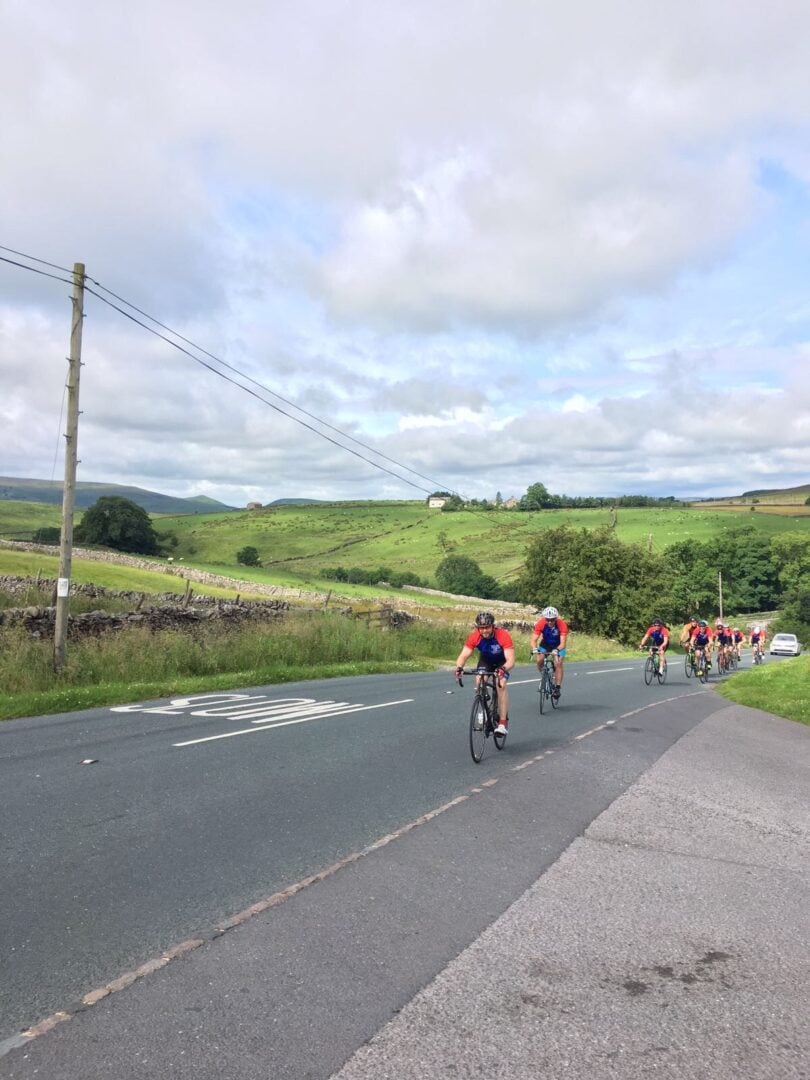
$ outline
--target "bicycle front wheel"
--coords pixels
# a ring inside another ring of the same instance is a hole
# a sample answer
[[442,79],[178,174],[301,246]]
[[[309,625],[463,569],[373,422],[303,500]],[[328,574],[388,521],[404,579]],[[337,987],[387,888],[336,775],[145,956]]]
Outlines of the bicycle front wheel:
[[668,668],[668,665],[664,666],[659,662],[657,673],[659,685],[663,685],[666,681]]
[[652,656],[648,656],[644,666],[644,677],[646,685],[650,685],[655,674],[655,668],[654,661]]
[[693,669],[693,662],[691,654],[687,652],[684,657],[684,665],[685,673],[687,678],[691,678],[694,672]]
[[544,666],[541,672],[541,677],[539,691],[539,707],[541,715],[543,714],[547,700],[547,673]]
[[481,762],[484,752],[489,722],[487,706],[483,699],[476,695],[471,709],[469,735],[471,756],[476,764]]

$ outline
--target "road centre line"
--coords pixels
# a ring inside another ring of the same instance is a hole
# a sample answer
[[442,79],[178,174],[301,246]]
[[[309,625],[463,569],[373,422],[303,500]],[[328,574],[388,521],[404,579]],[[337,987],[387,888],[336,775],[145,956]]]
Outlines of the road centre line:
[[[203,946],[215,937],[284,902],[313,884],[325,880],[343,869],[432,820],[477,794],[483,794],[498,782],[496,778],[468,788],[468,794],[461,794],[363,848],[349,854],[336,863],[301,880],[261,900],[230,918],[219,921],[214,932],[182,942],[104,986],[82,996],[82,1006],[89,1007],[111,994],[123,990],[175,960]],[[78,1009],[71,1011],[59,1010],[17,1035],[0,1042],[0,1058],[75,1016]],[[620,720],[646,710],[684,698],[712,692],[703,690],[667,699],[661,699],[605,722],[560,747],[574,746],[579,739],[589,737],[613,726]],[[531,763],[539,763],[558,751],[551,748],[531,758]],[[412,698],[376,706],[361,707],[371,709],[409,702]],[[291,723],[305,722],[297,719]]]
[[362,711],[368,711],[406,703],[412,703],[415,699],[402,699],[397,701],[387,702],[376,705],[366,706],[351,706],[338,712],[333,711],[305,716],[240,730],[171,744],[179,748],[257,732],[306,722],[320,718],[329,718],[333,716]]
[[631,671],[636,669],[632,665],[627,667],[624,667],[612,669],[608,669],[596,670],[584,672],[587,675],[599,675],[607,673]]

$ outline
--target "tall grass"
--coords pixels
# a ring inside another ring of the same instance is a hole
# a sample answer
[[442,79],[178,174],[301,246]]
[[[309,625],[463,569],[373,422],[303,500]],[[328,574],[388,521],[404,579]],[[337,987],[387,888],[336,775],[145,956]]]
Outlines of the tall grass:
[[[439,625],[419,621],[394,630],[382,630],[363,621],[327,612],[295,612],[273,623],[237,629],[205,624],[192,630],[152,632],[142,627],[129,627],[103,637],[69,642],[66,665],[57,676],[52,669],[52,640],[33,639],[21,628],[0,628],[0,720],[184,694],[343,675],[432,669],[453,663],[470,629],[470,619]],[[570,642],[573,661],[624,656],[628,651],[614,642],[575,633]],[[518,663],[529,661],[529,634],[512,632]]]
[[392,631],[367,626],[364,622],[328,613],[298,613],[272,623],[238,630],[206,625],[191,631],[152,631],[136,626],[103,637],[69,642],[66,665],[57,676],[52,669],[52,641],[32,639],[22,628],[0,630],[0,718],[29,715],[209,688],[221,689],[238,685],[286,682],[299,679],[403,669],[423,669],[455,658],[459,648],[458,632],[419,624]]

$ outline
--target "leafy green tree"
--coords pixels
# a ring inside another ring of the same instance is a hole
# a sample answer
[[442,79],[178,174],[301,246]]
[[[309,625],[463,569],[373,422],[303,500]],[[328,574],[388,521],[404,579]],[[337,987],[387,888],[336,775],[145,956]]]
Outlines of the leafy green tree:
[[574,629],[597,633],[622,640],[634,640],[647,625],[647,620],[657,614],[668,623],[676,617],[670,596],[672,582],[665,559],[638,546],[622,544],[608,527],[597,530],[577,529],[563,526],[540,534],[529,544],[524,571],[519,582],[519,593],[523,601],[538,608],[553,603]]
[[679,616],[685,620],[694,614],[707,618],[718,609],[718,571],[713,555],[713,546],[691,540],[670,546],[667,550],[666,557],[673,576],[672,591],[673,604]]
[[457,495],[451,495],[445,502],[441,509],[444,512],[454,512],[464,508],[464,501]]
[[551,497],[544,484],[538,482],[529,486],[525,494],[520,500],[520,508],[525,511],[534,511],[542,509],[551,504]]
[[441,590],[457,594],[487,598],[497,597],[498,586],[496,580],[483,572],[476,561],[466,556],[458,555],[449,555],[436,567],[436,580]]
[[776,570],[783,593],[792,593],[804,589],[810,590],[810,535],[793,531],[772,537],[770,543],[770,559]]
[[59,544],[61,540],[61,529],[58,527],[49,527],[45,526],[37,529],[33,534],[32,541],[39,544]]
[[259,554],[257,549],[253,546],[248,545],[240,549],[236,554],[236,559],[238,564],[247,566],[256,567],[261,565]]
[[74,534],[77,543],[106,547],[134,554],[157,554],[159,550],[158,539],[149,516],[143,508],[131,501],[119,496],[101,496],[84,514]]

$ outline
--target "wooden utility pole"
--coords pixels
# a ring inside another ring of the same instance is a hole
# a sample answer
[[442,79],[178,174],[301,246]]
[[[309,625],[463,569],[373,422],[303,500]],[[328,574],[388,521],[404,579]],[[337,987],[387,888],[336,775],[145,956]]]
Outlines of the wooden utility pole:
[[73,271],[72,318],[71,326],[69,366],[67,384],[67,419],[65,463],[60,548],[55,621],[53,667],[58,672],[64,667],[69,609],[70,577],[73,540],[73,518],[75,494],[79,408],[79,396],[85,267],[83,263],[75,263]]
[[719,616],[722,622],[723,616],[723,602],[722,579],[722,573],[720,570],[718,573],[719,601]]

